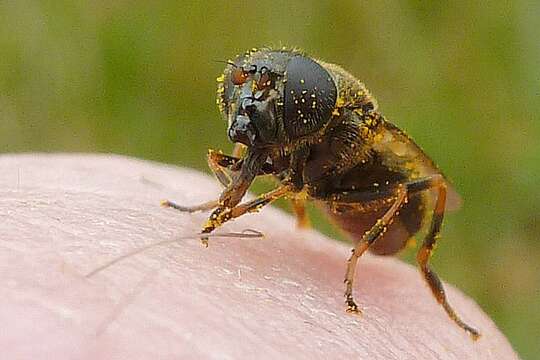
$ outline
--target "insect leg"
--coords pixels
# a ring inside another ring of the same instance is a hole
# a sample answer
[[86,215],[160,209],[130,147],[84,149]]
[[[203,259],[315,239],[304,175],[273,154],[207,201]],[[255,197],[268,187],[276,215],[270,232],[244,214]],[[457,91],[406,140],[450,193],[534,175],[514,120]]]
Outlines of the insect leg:
[[345,294],[347,307],[347,312],[359,313],[358,307],[354,301],[353,296],[353,285],[357,263],[360,256],[368,249],[370,245],[384,233],[401,206],[406,203],[407,195],[406,186],[402,185],[397,188],[395,195],[395,200],[392,205],[380,219],[375,224],[370,230],[366,232],[354,248],[350,257],[347,262],[347,269],[345,278],[346,290]]
[[165,200],[160,203],[164,207],[169,207],[178,210],[178,211],[191,213],[201,211],[205,211],[210,210],[217,207],[219,203],[219,201],[217,200],[213,200],[200,204],[192,206],[184,206],[177,204],[174,202],[167,200]]
[[310,226],[310,222],[308,214],[306,213],[305,200],[296,198],[292,198],[291,201],[293,207],[293,211],[296,217],[297,221],[297,227],[302,228],[309,228]]
[[[416,180],[404,184],[408,196],[425,190],[436,189],[438,192],[430,227],[422,246],[417,255],[417,261],[423,276],[437,301],[444,309],[448,315],[456,324],[467,332],[476,340],[480,335],[478,331],[465,323],[456,313],[448,302],[442,283],[437,275],[431,268],[428,263],[433,251],[440,233],[446,203],[447,187],[443,177],[439,174]],[[383,231],[377,229],[377,227],[384,227],[388,222],[384,220],[385,216],[391,220],[391,212],[399,209],[392,210],[397,203],[397,199],[394,204],[385,214],[363,237],[354,250],[348,263],[346,280],[347,288],[346,294],[348,307],[348,311],[357,311],[357,307],[352,300],[352,280],[354,276],[354,270],[358,258]],[[364,191],[351,191],[331,195],[331,200],[346,203],[361,203],[373,201],[380,201],[387,197],[391,198],[392,194],[400,185],[393,185],[376,192]]]
[[277,188],[243,204],[240,204],[232,208],[217,208],[212,214],[202,229],[202,233],[209,233],[226,222],[241,216],[247,213],[260,211],[259,210],[264,206],[288,194],[291,190],[291,186],[287,184],[288,185],[282,185]]
[[[231,181],[231,171],[238,171],[235,169],[241,161],[242,159],[226,155],[218,151],[210,149],[208,152],[207,160],[209,167],[221,184],[226,187],[230,185]],[[183,206],[171,201],[165,200],[160,204],[165,207],[169,207],[183,212],[187,212],[191,213],[201,211],[207,211],[216,208],[219,204],[219,200],[213,200],[200,204],[192,206]]]
[[[210,149],[208,153],[207,161],[210,168],[221,184],[225,187],[229,186],[232,181],[232,174],[238,172],[242,166],[243,159],[235,156],[226,155],[218,151]],[[265,175],[270,174],[274,171],[270,164],[264,163],[257,175]]]
[[448,302],[445,293],[442,283],[437,275],[431,268],[428,263],[433,251],[440,233],[441,225],[443,221],[446,198],[447,187],[443,180],[433,184],[438,190],[438,195],[434,209],[430,227],[422,246],[417,254],[417,261],[424,277],[438,303],[441,304],[448,315],[456,324],[470,334],[475,341],[479,338],[480,334],[477,330],[466,324],[456,313]]
[[209,167],[216,177],[221,184],[225,187],[229,186],[231,182],[231,172],[236,171],[235,167],[240,163],[241,159],[233,156],[229,156],[224,154],[219,151],[214,150],[210,149],[208,152],[207,161]]
[[245,151],[246,146],[240,143],[235,143],[232,153],[232,156],[238,158],[242,157],[242,155]]

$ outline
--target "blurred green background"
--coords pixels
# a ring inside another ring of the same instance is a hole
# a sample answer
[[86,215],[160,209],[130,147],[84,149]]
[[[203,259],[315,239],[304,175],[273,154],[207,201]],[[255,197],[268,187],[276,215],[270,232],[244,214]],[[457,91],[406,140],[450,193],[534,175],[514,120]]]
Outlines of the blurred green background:
[[444,279],[466,291],[489,313],[523,358],[535,358],[540,352],[540,240],[540,121],[540,6],[538,2],[464,2],[380,1],[369,3],[358,1],[185,2],[161,1],[44,1],[0,0],[0,152],[57,151],[114,152],[206,170],[205,155],[208,148],[231,149],[215,103],[215,80],[224,66],[213,60],[225,60],[253,46],[276,45],[299,46],[317,58],[340,64],[364,81],[377,98],[384,114],[412,136],[430,154],[452,180],[465,201],[462,211],[448,215],[439,249],[432,261]]

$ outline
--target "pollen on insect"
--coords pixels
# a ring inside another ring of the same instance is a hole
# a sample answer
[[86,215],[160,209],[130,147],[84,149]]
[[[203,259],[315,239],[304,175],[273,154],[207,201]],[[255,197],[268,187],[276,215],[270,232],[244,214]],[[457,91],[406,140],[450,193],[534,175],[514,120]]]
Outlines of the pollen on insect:
[[[370,243],[383,236],[403,208],[407,216],[422,217],[426,205],[432,206],[430,199],[417,197],[412,208],[405,207],[410,197],[404,184],[393,187],[392,176],[382,177],[387,171],[404,181],[414,180],[424,164],[421,151],[407,146],[409,139],[397,130],[384,126],[385,118],[376,111],[376,103],[364,85],[340,68],[330,64],[315,68],[305,54],[287,50],[278,54],[273,50],[252,48],[234,61],[230,61],[223,74],[217,77],[218,106],[230,127],[242,104],[244,93],[239,88],[229,89],[231,81],[251,86],[256,100],[268,97],[275,106],[268,108],[269,115],[280,117],[279,122],[268,124],[268,138],[261,136],[262,147],[244,147],[240,157],[220,157],[219,166],[238,172],[240,179],[246,174],[251,181],[262,173],[274,175],[284,188],[274,196],[262,198],[245,212],[257,212],[274,200],[283,197],[298,200],[302,190],[307,201],[311,196],[325,202],[335,219],[344,224],[342,229],[359,238],[364,231],[365,214],[369,215],[369,228],[357,246],[356,257],[360,256]],[[244,196],[246,188],[234,180],[219,197],[217,208],[212,212],[203,229],[204,234],[211,231],[238,215],[229,206],[228,199]],[[303,189],[298,191],[287,176],[297,171],[296,165],[307,165],[309,175],[302,182]],[[347,304],[350,309],[354,304],[352,291],[356,262],[349,260],[347,271]],[[349,204],[346,198],[358,190],[367,189],[374,196],[358,197],[358,203]],[[282,70],[290,59],[300,55],[298,66],[290,67],[292,83],[287,84],[287,72]],[[259,68],[259,59],[271,68],[274,64],[279,72],[263,75],[263,70],[252,73]],[[455,316],[443,305],[452,319],[467,331],[472,332]],[[426,262],[433,249],[425,248],[420,255]],[[242,159],[254,159],[259,167],[243,166],[250,163]],[[212,168],[217,158],[211,151],[210,164]],[[403,236],[418,230],[407,227],[406,232],[398,235]],[[444,293],[434,294],[439,303]],[[356,226],[356,215],[362,226]],[[433,233],[433,240],[439,237],[439,233]],[[381,219],[375,220],[384,209]],[[304,76],[309,76],[310,84],[305,80]],[[228,170],[223,177],[230,178]],[[329,83],[324,85],[325,75]],[[302,163],[296,164],[296,156]],[[324,177],[325,182],[318,183]]]

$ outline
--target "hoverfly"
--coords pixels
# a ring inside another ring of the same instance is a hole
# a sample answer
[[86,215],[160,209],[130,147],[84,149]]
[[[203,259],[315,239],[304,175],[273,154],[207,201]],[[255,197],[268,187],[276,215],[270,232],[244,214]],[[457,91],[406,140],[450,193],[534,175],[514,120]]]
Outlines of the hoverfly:
[[[428,264],[442,225],[445,209],[460,201],[459,196],[453,192],[448,182],[434,163],[407,135],[382,115],[374,98],[362,83],[339,66],[314,59],[297,50],[263,48],[250,50],[229,62],[218,80],[217,102],[222,115],[228,123],[228,137],[236,146],[232,156],[209,150],[208,165],[225,188],[218,200],[191,207],[182,206],[167,201],[163,204],[187,212],[213,210],[202,230],[204,245],[209,245],[207,235],[225,223],[247,213],[256,212],[266,205],[282,197],[291,198],[300,223],[306,223],[304,201],[314,200],[322,204],[330,216],[353,239],[354,247],[347,263],[345,279],[347,312],[360,312],[352,296],[357,262],[367,249],[378,255],[395,255],[429,221],[429,229],[416,257],[421,272],[437,301],[456,324],[477,340],[480,333],[460,319],[448,302],[441,281]],[[255,178],[261,175],[273,175],[279,182],[275,189],[246,202],[240,202]]]

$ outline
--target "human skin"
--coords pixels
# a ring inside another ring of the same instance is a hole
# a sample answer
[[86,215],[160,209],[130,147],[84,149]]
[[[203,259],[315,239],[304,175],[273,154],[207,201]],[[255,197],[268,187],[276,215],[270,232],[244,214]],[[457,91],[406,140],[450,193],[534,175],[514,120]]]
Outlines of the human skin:
[[[291,358],[306,359],[331,358],[382,359],[517,359],[516,355],[503,335],[475,303],[453,287],[446,285],[450,303],[466,321],[479,329],[482,335],[477,342],[454,324],[436,302],[416,269],[393,258],[364,255],[359,262],[355,292],[362,316],[345,313],[343,276],[350,246],[329,239],[313,230],[296,230],[294,218],[268,206],[257,214],[246,215],[224,226],[216,232],[240,232],[246,228],[264,232],[265,238],[209,238],[209,248],[203,248],[195,236],[208,214],[187,214],[159,207],[160,200],[169,199],[188,206],[216,198],[221,190],[214,179],[195,171],[117,156],[24,154],[0,156],[0,334],[0,352],[12,359],[165,359]],[[177,242],[151,248],[122,260],[90,276],[86,275],[111,260],[152,243],[180,238]]]

